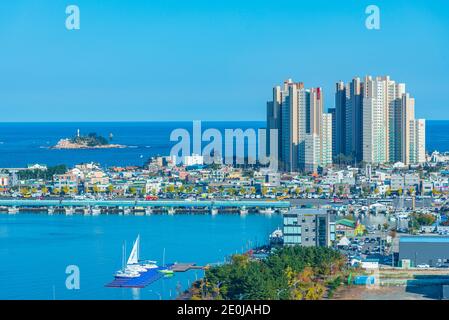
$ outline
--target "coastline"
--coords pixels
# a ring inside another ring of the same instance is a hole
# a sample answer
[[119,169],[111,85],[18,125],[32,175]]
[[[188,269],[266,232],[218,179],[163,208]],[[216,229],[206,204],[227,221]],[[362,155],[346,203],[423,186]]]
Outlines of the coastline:
[[118,144],[112,144],[98,145],[90,146],[86,144],[75,143],[70,141],[70,139],[62,139],[58,141],[58,143],[54,146],[53,146],[48,149],[57,150],[64,150],[85,149],[120,149],[127,148],[127,146]]

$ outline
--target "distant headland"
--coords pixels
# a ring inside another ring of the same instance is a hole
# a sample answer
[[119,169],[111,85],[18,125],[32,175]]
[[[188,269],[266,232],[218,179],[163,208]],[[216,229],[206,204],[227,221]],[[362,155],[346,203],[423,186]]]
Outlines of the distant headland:
[[86,136],[80,135],[79,129],[76,136],[72,138],[68,138],[60,139],[56,145],[50,148],[53,149],[100,149],[123,148],[128,147],[124,145],[115,144],[111,144],[110,140],[112,140],[112,134],[110,134],[109,140],[104,137],[96,134],[97,133],[90,133]]

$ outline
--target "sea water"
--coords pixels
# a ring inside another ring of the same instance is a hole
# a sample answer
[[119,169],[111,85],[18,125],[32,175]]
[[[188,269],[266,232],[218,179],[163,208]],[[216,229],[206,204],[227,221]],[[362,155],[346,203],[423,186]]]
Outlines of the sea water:
[[[127,256],[131,250],[132,244],[139,233],[141,238],[140,259],[156,260],[160,266],[163,262],[163,253],[165,247],[165,263],[195,263],[201,266],[222,262],[232,254],[245,252],[252,247],[267,243],[269,234],[282,224],[280,216],[249,215],[242,217],[238,215],[174,215],[130,216],[105,215],[97,216],[73,216],[20,213],[16,215],[0,214],[0,299],[174,299],[181,290],[185,290],[192,282],[204,276],[202,270],[193,270],[183,273],[176,273],[173,277],[161,279],[143,289],[117,288],[104,287],[107,283],[113,280],[114,273],[122,267],[122,249],[125,241]],[[76,266],[80,272],[80,290],[69,290],[66,285],[66,280],[70,275],[65,272],[68,266]]]

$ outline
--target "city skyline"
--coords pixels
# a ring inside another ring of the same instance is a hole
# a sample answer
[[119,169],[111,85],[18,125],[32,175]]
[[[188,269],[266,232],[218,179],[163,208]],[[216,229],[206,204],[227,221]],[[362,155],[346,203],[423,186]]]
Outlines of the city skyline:
[[[366,75],[362,81],[358,76],[347,83],[337,82],[335,88],[335,108],[330,108],[326,113],[323,100],[324,93],[321,87],[307,89],[303,82],[298,82],[288,79],[273,88],[272,100],[267,102],[267,130],[278,132],[279,160],[279,169],[283,171],[298,172],[317,172],[342,161],[357,164],[371,164],[375,165],[401,163],[406,166],[426,163],[426,119],[415,119],[415,100],[409,92],[405,83],[398,83],[387,76],[376,76]],[[266,138],[269,144],[271,138]]]
[[[43,1],[38,4],[24,0],[0,4],[0,39],[3,43],[0,58],[0,107],[8,112],[3,114],[1,121],[100,121],[233,120],[236,116],[231,111],[238,112],[238,120],[263,120],[267,90],[280,79],[291,78],[302,79],[314,87],[323,86],[325,110],[334,107],[332,89],[336,81],[366,74],[391,74],[401,82],[406,82],[420,106],[416,116],[431,119],[449,119],[449,97],[433,93],[448,91],[449,81],[445,73],[449,66],[445,55],[449,51],[448,4],[443,1],[394,1],[377,1],[381,22],[380,30],[370,30],[365,27],[367,1],[355,1],[343,3],[288,1],[281,7],[274,1],[260,1],[256,3],[191,1],[187,3],[154,1],[140,5],[115,2],[109,5],[83,0],[77,1],[81,14],[81,30],[65,29],[66,2]],[[299,36],[299,41],[291,41],[292,36]],[[169,99],[175,92],[178,99]]]

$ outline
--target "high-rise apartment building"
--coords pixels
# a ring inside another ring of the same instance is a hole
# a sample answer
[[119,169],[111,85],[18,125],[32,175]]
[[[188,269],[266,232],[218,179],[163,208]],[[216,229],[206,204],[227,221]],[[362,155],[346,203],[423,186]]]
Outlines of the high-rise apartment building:
[[407,165],[425,162],[425,119],[415,119],[415,101],[406,90],[405,84],[393,81],[389,76],[377,77],[366,76],[363,82],[357,77],[347,84],[341,81],[336,84],[335,108],[330,108],[328,114],[324,113],[323,93],[321,88],[306,89],[302,82],[296,83],[291,80],[285,81],[283,87],[278,86],[273,89],[273,100],[267,103],[267,128],[278,129],[280,170],[315,172],[320,167],[325,167],[332,164],[332,157],[341,154],[353,158],[356,163],[378,164],[402,162]]
[[335,102],[336,114],[336,151],[335,155],[341,154],[352,157],[357,161],[362,161],[362,98],[363,85],[359,78],[354,78],[351,83],[345,84],[341,81],[336,84]]
[[323,113],[322,116],[321,139],[320,153],[321,166],[326,167],[332,164],[332,158],[333,154],[332,150],[333,142],[333,118],[331,113]]
[[[267,103],[267,131],[266,135],[267,139],[267,146],[266,146],[268,154],[271,154],[270,148],[271,144],[270,137],[270,130],[277,130],[278,136],[278,140],[277,145],[280,146],[282,137],[281,136],[281,108],[280,110],[281,102],[281,88],[282,87],[278,86],[273,88],[273,100]],[[278,155],[280,157],[279,152]]]
[[405,164],[413,164],[425,162],[425,132],[421,132],[422,128],[425,128],[424,120],[418,121],[419,125],[417,130],[417,123],[415,119],[415,101],[406,91],[404,83],[396,83],[387,76],[373,78],[368,75],[365,79],[363,97],[363,145],[362,150],[364,162],[376,164],[402,162]]
[[337,151],[336,153],[337,148],[336,143],[337,145],[337,138],[336,119],[336,109],[335,107],[333,108],[328,108],[328,113],[331,114],[332,122],[331,120],[332,126],[332,155],[337,155]]
[[346,153],[346,144],[345,140],[346,136],[346,113],[347,115],[346,108],[346,88],[344,82],[339,82],[336,84],[335,103],[335,112],[336,120],[335,118],[336,130],[335,151],[335,155],[344,154]]
[[379,78],[373,79],[369,76],[365,78],[365,85],[363,99],[363,131],[362,135],[363,139],[363,144],[362,148],[363,156],[363,161],[367,163],[372,163],[376,164],[388,162],[388,114],[387,91],[387,87],[386,82]]
[[[305,89],[303,83],[295,83],[290,79],[284,82],[283,88],[279,87],[275,87],[273,91],[273,101],[267,102],[267,127],[270,129],[278,129],[280,138],[279,143],[280,164],[279,168],[284,171],[300,171],[315,172],[317,168],[331,164],[332,154],[332,117],[329,113],[328,117],[323,118],[323,112],[324,106],[322,88]],[[323,119],[327,122],[323,125]]]
[[409,129],[410,127],[409,134],[410,134],[409,141],[408,164],[417,164],[426,162],[425,145],[425,119],[417,119],[409,121]]

